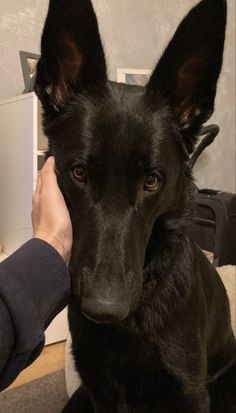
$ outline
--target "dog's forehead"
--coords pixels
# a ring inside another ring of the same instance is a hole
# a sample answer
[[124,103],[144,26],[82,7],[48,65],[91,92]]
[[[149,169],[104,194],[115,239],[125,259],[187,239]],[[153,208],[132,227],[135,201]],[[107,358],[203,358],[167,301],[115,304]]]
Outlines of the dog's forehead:
[[141,87],[135,87],[111,83],[106,93],[102,98],[97,97],[81,96],[78,101],[78,105],[73,105],[73,110],[70,124],[71,129],[71,139],[82,151],[91,152],[98,157],[103,158],[111,152],[116,153],[116,159],[119,155],[124,159],[124,155],[129,156],[139,155],[141,158],[149,155],[156,149],[162,147],[171,131],[169,113],[164,105],[154,112],[148,108],[144,101],[145,88]]

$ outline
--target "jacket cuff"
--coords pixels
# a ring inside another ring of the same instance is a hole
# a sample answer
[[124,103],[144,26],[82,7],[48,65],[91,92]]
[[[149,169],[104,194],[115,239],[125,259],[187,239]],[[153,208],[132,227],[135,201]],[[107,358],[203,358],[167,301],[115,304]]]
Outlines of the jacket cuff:
[[[15,292],[15,307],[21,309],[24,302],[17,299],[19,288],[25,295],[25,300],[31,303],[35,310],[34,315],[37,313],[39,321],[45,330],[46,328],[58,312],[62,310],[66,305],[70,294],[70,279],[68,269],[64,261],[58,252],[47,242],[39,239],[31,239],[4,261],[1,265],[11,276],[14,281],[15,287],[12,285],[13,290],[9,290],[9,300],[11,301],[10,310],[13,304],[14,290]],[[5,293],[7,297],[7,291]]]

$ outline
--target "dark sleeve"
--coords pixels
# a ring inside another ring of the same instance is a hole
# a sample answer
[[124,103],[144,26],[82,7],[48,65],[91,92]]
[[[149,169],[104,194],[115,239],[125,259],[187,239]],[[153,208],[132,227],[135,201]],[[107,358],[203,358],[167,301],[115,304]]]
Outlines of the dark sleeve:
[[9,386],[21,371],[35,360],[42,351],[44,344],[44,331],[56,315],[67,305],[70,293],[70,282],[68,270],[65,263],[57,251],[46,242],[39,239],[32,239],[21,247],[21,248],[0,264],[0,391]]

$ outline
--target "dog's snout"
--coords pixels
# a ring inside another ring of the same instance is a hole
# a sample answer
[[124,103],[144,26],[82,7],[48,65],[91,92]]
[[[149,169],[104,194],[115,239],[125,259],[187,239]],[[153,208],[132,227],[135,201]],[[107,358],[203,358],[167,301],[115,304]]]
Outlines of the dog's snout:
[[122,301],[114,300],[110,300],[101,298],[93,297],[92,295],[83,296],[81,303],[81,310],[85,317],[94,322],[104,324],[110,324],[119,322],[127,318],[129,313],[129,308],[128,304]]
[[74,278],[74,292],[76,301],[79,305],[81,312],[89,319],[97,323],[104,324],[108,324],[117,323],[125,320],[136,307],[142,290],[142,284],[143,280],[141,271],[124,271],[123,267],[113,262],[113,266],[106,264],[98,264],[95,271],[87,266],[83,266],[76,274]]

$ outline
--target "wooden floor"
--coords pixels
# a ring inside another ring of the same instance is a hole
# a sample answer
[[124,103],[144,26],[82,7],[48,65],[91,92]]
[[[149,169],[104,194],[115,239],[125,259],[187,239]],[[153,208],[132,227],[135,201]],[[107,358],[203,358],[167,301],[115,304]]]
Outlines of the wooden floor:
[[64,368],[65,354],[65,341],[59,343],[51,345],[45,347],[43,351],[37,360],[31,365],[26,369],[20,373],[20,374],[17,378],[8,389],[17,387],[26,383],[55,371],[59,370]]

